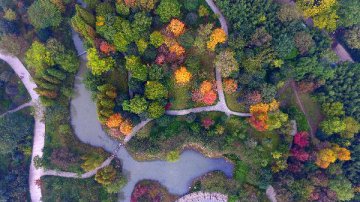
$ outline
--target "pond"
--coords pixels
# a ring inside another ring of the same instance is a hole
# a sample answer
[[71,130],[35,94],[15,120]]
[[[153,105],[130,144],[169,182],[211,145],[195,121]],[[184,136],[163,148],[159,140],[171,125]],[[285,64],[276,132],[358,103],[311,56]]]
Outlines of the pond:
[[[198,152],[191,150],[184,151],[181,155],[179,160],[175,162],[159,161],[149,161],[139,162],[134,160],[123,146],[117,151],[117,156],[122,162],[124,171],[128,177],[128,183],[121,191],[119,201],[130,201],[132,191],[136,183],[143,179],[147,179],[159,181],[163,185],[173,194],[181,195],[185,194],[189,191],[189,187],[194,178],[200,177],[210,171],[219,170],[223,171],[228,177],[232,177],[233,166],[231,163],[222,158],[208,158]],[[94,102],[91,98],[91,93],[87,90],[82,82],[82,78],[86,70],[86,58],[82,55],[80,70],[75,80],[75,95],[71,102],[71,121],[76,135],[81,141],[96,147],[101,147],[111,153],[117,146],[118,142],[109,137],[103,130],[97,118],[96,106]],[[75,32],[73,36],[74,43],[79,54],[84,52],[80,38]]]

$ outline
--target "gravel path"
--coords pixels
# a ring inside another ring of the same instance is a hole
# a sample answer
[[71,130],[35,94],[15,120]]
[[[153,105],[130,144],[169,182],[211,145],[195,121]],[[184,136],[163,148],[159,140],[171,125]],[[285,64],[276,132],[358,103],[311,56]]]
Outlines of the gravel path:
[[30,100],[30,102],[25,103],[21,105],[14,109],[8,111],[0,115],[0,118],[4,117],[5,115],[10,114],[16,112],[25,108],[33,105],[33,104]]
[[45,123],[41,120],[43,120],[45,108],[40,104],[39,95],[33,90],[38,86],[34,83],[30,74],[20,60],[16,57],[6,55],[0,52],[0,58],[10,65],[15,72],[21,79],[23,83],[30,95],[33,103],[37,103],[34,105],[36,114],[34,116],[35,120],[34,131],[33,143],[32,152],[31,162],[29,174],[29,184],[31,200],[36,202],[41,201],[41,191],[40,186],[36,185],[36,181],[40,179],[44,172],[43,168],[35,168],[34,163],[34,157],[43,157],[43,150],[45,142]]
[[220,193],[215,192],[209,193],[211,192],[195,192],[184,196],[177,200],[175,201],[178,202],[227,202],[228,200],[228,196]]

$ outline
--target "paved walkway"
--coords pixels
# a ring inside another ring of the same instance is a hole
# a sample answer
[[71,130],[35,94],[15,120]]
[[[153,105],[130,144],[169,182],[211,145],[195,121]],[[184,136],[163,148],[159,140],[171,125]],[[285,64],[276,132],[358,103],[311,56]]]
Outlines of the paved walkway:
[[39,95],[33,90],[38,86],[34,82],[30,74],[20,60],[16,57],[6,55],[0,52],[0,58],[10,65],[15,72],[21,79],[23,83],[30,95],[33,103],[37,103],[34,105],[36,114],[34,116],[35,120],[34,131],[33,143],[32,152],[31,162],[29,174],[29,184],[31,200],[36,202],[41,201],[41,191],[40,187],[36,185],[36,181],[40,179],[44,172],[42,168],[35,168],[34,163],[34,157],[43,157],[43,150],[45,142],[45,123],[41,120],[43,120],[45,108],[40,104]]
[[211,193],[207,192],[195,192],[184,196],[177,200],[175,201],[178,202],[227,202],[228,200],[228,196],[220,193],[215,192]]
[[14,113],[25,108],[33,105],[33,104],[30,100],[30,102],[25,103],[21,105],[14,109],[8,111],[0,115],[0,119],[1,118],[8,114]]

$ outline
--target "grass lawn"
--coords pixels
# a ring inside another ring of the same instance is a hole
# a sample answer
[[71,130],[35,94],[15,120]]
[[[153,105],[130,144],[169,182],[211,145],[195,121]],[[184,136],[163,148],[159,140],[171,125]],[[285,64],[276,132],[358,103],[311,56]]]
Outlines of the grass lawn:
[[184,85],[184,86],[176,84],[174,80],[172,79],[171,78],[171,83],[169,91],[171,103],[172,105],[171,109],[185,109],[190,108],[192,107],[191,92],[191,85]]
[[236,92],[232,94],[229,94],[225,93],[225,97],[226,103],[229,109],[236,112],[246,112],[247,109],[246,108],[243,103],[239,103],[238,100],[238,99],[242,94],[240,92]]
[[299,96],[301,101],[303,104],[306,113],[312,128],[314,130],[314,134],[315,133],[317,129],[319,124],[323,119],[324,118],[321,112],[321,107],[319,103],[317,102],[315,98],[308,94],[300,94]]

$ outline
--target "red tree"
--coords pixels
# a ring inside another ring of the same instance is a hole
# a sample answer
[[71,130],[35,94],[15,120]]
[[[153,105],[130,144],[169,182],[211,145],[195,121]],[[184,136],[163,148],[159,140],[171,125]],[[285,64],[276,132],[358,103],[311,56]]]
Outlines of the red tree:
[[309,144],[309,136],[308,132],[304,131],[300,132],[298,132],[294,137],[294,143],[298,146],[302,148],[307,147]]

